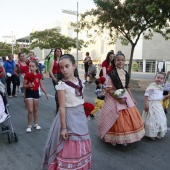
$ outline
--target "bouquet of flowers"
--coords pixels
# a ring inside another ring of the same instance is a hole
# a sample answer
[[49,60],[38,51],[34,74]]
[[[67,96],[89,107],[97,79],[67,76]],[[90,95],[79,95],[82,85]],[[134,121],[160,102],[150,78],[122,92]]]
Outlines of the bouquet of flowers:
[[86,117],[88,117],[92,111],[93,109],[94,111],[94,105],[90,103],[86,102],[82,105],[84,105],[84,109],[85,111]]
[[[28,82],[32,84],[32,86],[34,86],[35,74],[33,73],[29,73],[28,76]],[[31,87],[31,91],[33,88],[34,87]]]
[[119,98],[123,98],[125,93],[125,89],[119,89],[115,91],[113,95],[114,97]]
[[29,73],[28,77],[28,81],[31,83],[33,83],[33,82],[35,78],[35,74],[33,73]]
[[103,76],[99,78],[99,82],[102,84],[104,84],[106,80],[105,77],[104,78]]

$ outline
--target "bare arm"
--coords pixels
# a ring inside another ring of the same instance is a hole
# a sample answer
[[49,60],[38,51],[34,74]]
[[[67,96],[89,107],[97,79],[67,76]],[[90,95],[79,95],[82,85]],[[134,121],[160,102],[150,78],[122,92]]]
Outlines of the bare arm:
[[14,69],[14,74],[19,77],[21,75],[17,73],[18,68],[17,67],[16,65]]
[[102,67],[103,75],[103,77],[107,78],[106,77],[106,67]]
[[24,87],[25,89],[33,87],[33,85],[31,83],[27,84],[27,80],[24,79],[23,85],[23,89]]
[[50,75],[55,82],[57,82],[57,80],[54,75],[52,71],[53,69],[54,64],[54,60],[51,60],[50,64],[50,68],[49,71]]
[[40,86],[46,97],[48,100],[48,95],[42,81],[42,78],[40,81]]
[[149,109],[148,96],[144,96],[144,110],[147,112]]
[[128,86],[127,90],[131,98],[135,105],[137,105],[137,103],[134,99],[130,89]]
[[66,110],[65,95],[65,90],[59,90],[57,91],[59,103],[59,110],[60,118],[61,126],[62,130],[61,128],[61,132],[60,134],[63,139],[66,140],[68,139],[68,136],[66,126]]

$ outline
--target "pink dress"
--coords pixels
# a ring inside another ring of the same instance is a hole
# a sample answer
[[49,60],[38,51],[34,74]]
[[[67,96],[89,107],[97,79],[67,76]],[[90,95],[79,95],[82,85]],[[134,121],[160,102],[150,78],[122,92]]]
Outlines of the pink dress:
[[[98,134],[105,142],[112,143],[122,144],[127,143],[132,143],[141,140],[145,133],[144,128],[140,114],[138,110],[134,104],[127,90],[126,91],[124,97],[127,97],[126,101],[127,105],[125,104],[121,104],[108,93],[106,93],[105,100],[105,102],[101,110],[101,112],[98,123]],[[109,78],[106,87],[112,87],[114,90],[115,88],[110,78],[109,76]]]

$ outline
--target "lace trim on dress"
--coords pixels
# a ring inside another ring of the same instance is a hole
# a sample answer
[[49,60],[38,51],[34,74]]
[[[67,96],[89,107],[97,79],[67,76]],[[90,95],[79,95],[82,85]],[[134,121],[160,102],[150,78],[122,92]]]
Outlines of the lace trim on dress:
[[55,89],[58,90],[65,90],[66,89],[65,84],[65,82],[60,81],[59,80],[58,85],[55,86]]

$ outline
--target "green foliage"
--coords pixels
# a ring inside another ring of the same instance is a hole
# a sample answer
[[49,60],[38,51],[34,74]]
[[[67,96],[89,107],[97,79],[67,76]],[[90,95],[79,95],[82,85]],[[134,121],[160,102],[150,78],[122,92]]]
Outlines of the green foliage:
[[7,43],[0,42],[0,56],[5,56],[9,55],[12,51],[12,49],[11,44],[7,44]]
[[170,31],[169,24],[168,20],[170,16],[170,0],[123,0],[125,1],[117,0],[93,0],[96,5],[96,8],[86,12],[81,15],[81,19],[79,25],[79,31],[84,30],[88,33],[90,29],[94,28],[93,29],[97,30],[97,36],[107,30],[110,40],[109,44],[114,44],[117,38],[119,38],[124,46],[130,43],[132,47],[131,52],[129,68],[128,72],[131,74],[131,70],[134,50],[137,43],[141,35],[143,34],[145,39],[151,39],[154,32],[160,33],[165,39],[170,39],[169,35]]
[[[58,47],[62,48],[62,49],[70,51],[72,47],[73,48],[76,48],[76,38],[73,38],[67,37],[59,33],[58,29],[54,28],[52,29],[47,29],[43,31],[37,31],[33,33],[30,34],[30,40],[32,40],[32,42],[30,46],[31,49],[35,49],[33,48],[38,47],[41,49],[52,49]],[[79,49],[81,49],[83,45],[84,47],[84,42],[83,40],[79,40]]]
[[132,70],[136,72],[138,71],[138,63],[137,62],[133,62],[132,65]]

